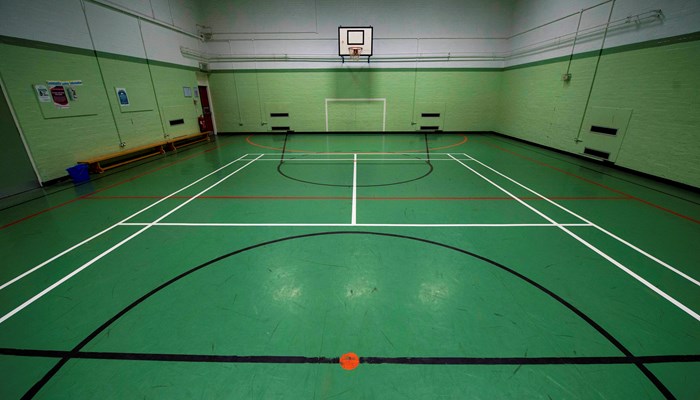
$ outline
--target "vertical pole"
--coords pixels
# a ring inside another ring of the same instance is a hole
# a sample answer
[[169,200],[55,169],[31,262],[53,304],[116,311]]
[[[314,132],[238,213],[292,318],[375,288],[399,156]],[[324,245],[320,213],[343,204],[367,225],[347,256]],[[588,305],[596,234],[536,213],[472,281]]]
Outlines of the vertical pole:
[[603,51],[606,38],[614,8],[615,0],[612,0],[609,14],[608,19],[606,24],[602,41],[598,54],[596,62],[593,76],[589,91],[585,105],[584,111],[581,120],[577,136],[575,140],[576,144],[581,142],[581,133],[587,112],[595,82],[597,75],[598,70]]

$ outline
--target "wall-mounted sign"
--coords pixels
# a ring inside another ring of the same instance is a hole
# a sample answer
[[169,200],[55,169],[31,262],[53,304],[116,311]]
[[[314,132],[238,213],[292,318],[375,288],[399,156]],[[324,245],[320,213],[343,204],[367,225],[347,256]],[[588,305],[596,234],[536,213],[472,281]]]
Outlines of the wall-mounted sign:
[[49,90],[47,86],[45,85],[38,85],[38,84],[33,86],[36,92],[38,100],[41,102],[51,102],[51,98]]
[[69,108],[69,101],[77,101],[78,99],[77,86],[82,86],[82,80],[58,80],[54,81],[48,80],[46,86],[42,85],[34,85],[35,89],[40,102],[52,102],[59,108]]
[[66,86],[67,93],[70,100],[70,101],[74,102],[78,100],[78,96],[76,87],[74,86],[68,86],[67,88]]
[[66,81],[67,85],[63,85],[67,88],[66,89],[69,99],[73,102],[78,100],[77,86],[81,86],[83,81],[79,80]]
[[49,86],[50,93],[54,104],[59,108],[69,108],[69,104],[67,95],[64,86],[59,85],[57,86]]
[[194,90],[194,96],[195,98],[199,98],[199,91],[198,87],[195,87]]
[[128,97],[128,95],[125,88],[115,88],[117,96],[119,103],[120,106],[125,107],[123,106],[128,106],[130,105]]
[[184,98],[185,97],[192,97],[192,91],[191,87],[183,87]]

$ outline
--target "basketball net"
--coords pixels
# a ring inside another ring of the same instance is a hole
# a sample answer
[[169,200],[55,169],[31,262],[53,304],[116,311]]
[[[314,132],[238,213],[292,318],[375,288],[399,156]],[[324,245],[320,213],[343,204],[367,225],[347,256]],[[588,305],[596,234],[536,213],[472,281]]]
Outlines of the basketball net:
[[361,55],[362,51],[362,47],[349,47],[351,61],[358,61]]

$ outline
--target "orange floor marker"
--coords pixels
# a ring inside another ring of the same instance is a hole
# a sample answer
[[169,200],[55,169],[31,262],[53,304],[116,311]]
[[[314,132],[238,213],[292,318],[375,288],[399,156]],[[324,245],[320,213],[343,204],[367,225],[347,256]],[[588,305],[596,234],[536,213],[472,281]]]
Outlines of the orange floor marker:
[[352,370],[356,368],[359,364],[360,363],[359,358],[355,353],[350,352],[342,355],[339,360],[339,362],[342,368],[346,370]]

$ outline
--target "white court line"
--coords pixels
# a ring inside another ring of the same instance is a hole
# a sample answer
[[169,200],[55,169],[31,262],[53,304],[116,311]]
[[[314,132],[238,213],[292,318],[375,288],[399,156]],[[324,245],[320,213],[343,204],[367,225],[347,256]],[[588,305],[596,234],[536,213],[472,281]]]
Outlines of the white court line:
[[548,221],[553,225],[558,226],[559,224],[554,220],[542,213],[508,191],[489,179],[472,168],[468,166],[461,161],[464,161],[453,157],[453,159],[463,166],[468,169],[500,190],[537,214]]
[[665,262],[650,254],[638,247],[617,236],[583,217],[563,206],[544,196],[525,186],[476,159],[472,158],[472,160],[478,163],[518,185],[566,212],[615,239],[648,258],[654,261],[696,285],[700,287],[700,281],[697,280]]
[[191,198],[160,217],[151,223],[148,224],[138,231],[87,262],[31,298],[20,305],[0,318],[0,324],[17,313],[25,308],[77,274],[131,240],[186,205],[190,202],[216,186],[254,162],[256,160],[252,160],[205,189]]
[[[456,159],[455,160],[505,193],[509,195],[539,215],[542,216],[554,224],[560,229],[614,265],[680,309],[698,321],[700,321],[700,315],[694,311],[646,280],[619,262],[560,224],[558,224],[535,208],[517,198],[504,189],[465,164]],[[504,177],[547,201],[545,197],[532,190],[481,162],[472,157],[476,162]],[[592,227],[596,225],[591,223]],[[557,204],[551,201],[552,204]]]
[[[408,156],[415,155],[432,155],[430,156],[438,155],[449,156],[453,154],[449,153],[441,153],[409,152],[327,152],[305,153],[291,152],[287,151],[287,155],[302,156],[311,156],[334,155],[368,155],[373,156],[387,155],[385,156],[394,155]],[[278,153],[264,153],[269,157],[276,155]],[[262,153],[249,153],[248,156],[256,156]],[[459,155],[465,155],[460,153],[453,153]],[[263,159],[259,161],[263,161]]]
[[522,227],[553,227],[564,226],[589,227],[592,225],[586,224],[558,224],[556,225],[547,223],[535,224],[509,224],[505,223],[501,224],[496,223],[492,224],[486,223],[462,224],[393,224],[371,223],[350,224],[346,223],[124,223],[123,226],[149,226],[190,227],[427,227],[425,228],[434,227],[487,227],[491,228]]
[[[453,162],[454,160],[450,158],[448,159],[435,159],[431,158],[430,160],[426,159],[410,158],[405,159],[387,158],[367,158],[363,159],[357,159],[358,162],[385,161],[410,161],[418,163],[423,163],[435,161],[446,161]],[[296,162],[315,161],[353,161],[353,158],[326,158],[312,159],[296,158],[298,159],[291,158],[287,158],[281,159],[265,159],[259,160],[259,162],[270,161],[278,162],[282,161],[286,162],[284,163],[298,161]],[[468,160],[462,160],[465,161],[470,161]],[[246,159],[245,161],[250,159]]]
[[357,220],[356,216],[357,212],[356,213],[357,199],[357,154],[354,154],[353,171],[353,181],[352,198],[351,225],[356,225],[356,220]]
[[196,184],[225,168],[245,158],[249,154],[246,154],[233,161],[202,177],[188,185],[155,202],[148,206],[140,210],[119,222],[90,237],[67,249],[19,275],[0,286],[0,290],[2,290],[16,282],[66,254],[78,248],[111,230],[164,201]]
[[113,246],[109,249],[81,266],[37,294],[0,318],[0,324],[48,293],[83,270],[114,250],[151,227],[147,225],[135,233]]

